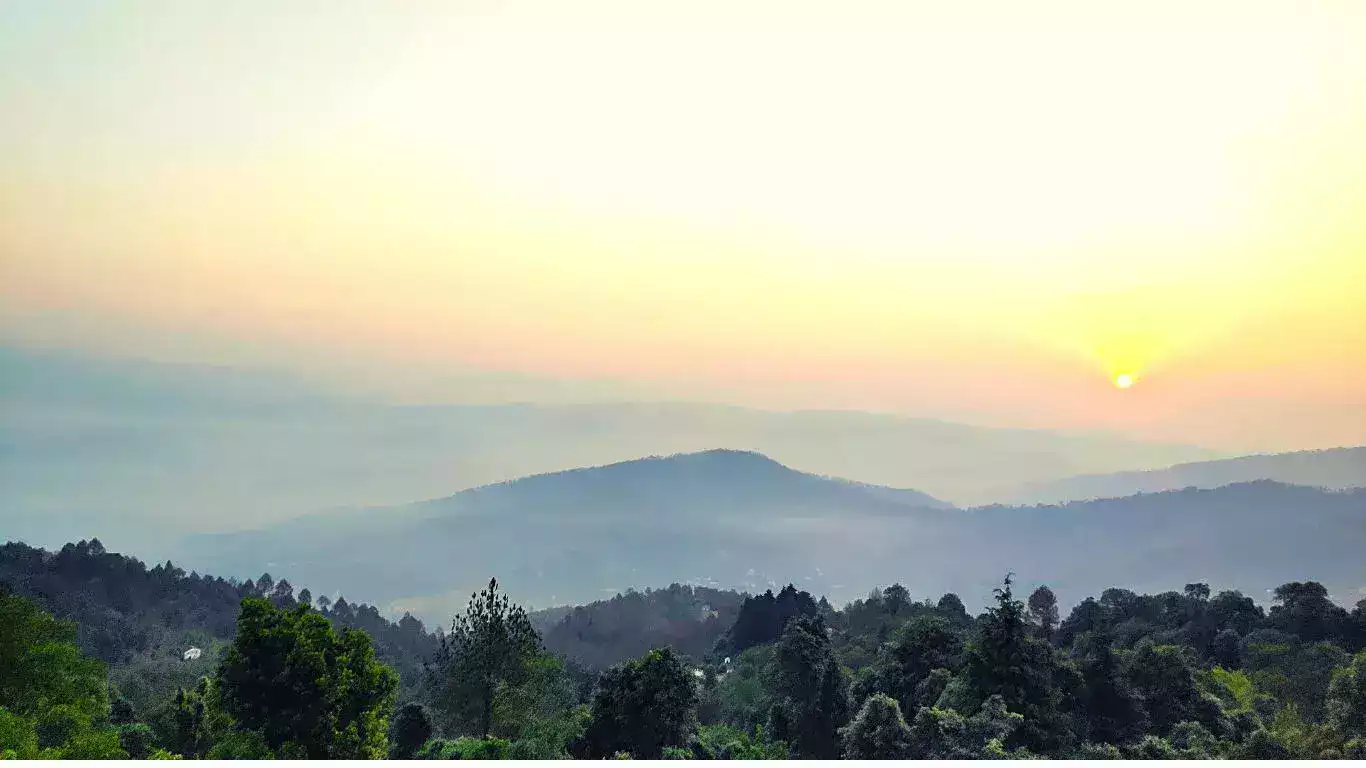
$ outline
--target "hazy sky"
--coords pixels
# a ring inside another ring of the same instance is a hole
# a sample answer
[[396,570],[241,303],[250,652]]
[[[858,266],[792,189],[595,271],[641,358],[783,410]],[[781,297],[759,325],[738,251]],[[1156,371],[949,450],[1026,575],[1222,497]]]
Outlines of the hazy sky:
[[[410,398],[459,400],[473,395],[429,373],[487,371],[550,381],[598,381],[601,392],[717,400],[778,408],[857,408],[977,419],[980,423],[1098,429],[1253,450],[1366,442],[1366,2],[1335,2],[817,2],[724,0],[295,2],[0,0],[0,320],[8,340],[213,361],[328,364],[409,387]],[[538,389],[491,387],[478,397],[529,399]],[[1138,379],[1128,391],[1111,385],[1120,372]]]

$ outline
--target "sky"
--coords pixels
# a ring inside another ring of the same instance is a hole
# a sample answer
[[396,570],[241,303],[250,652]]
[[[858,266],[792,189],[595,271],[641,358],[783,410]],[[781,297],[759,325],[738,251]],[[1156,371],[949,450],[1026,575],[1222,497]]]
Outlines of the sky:
[[694,0],[315,1],[191,0],[38,3],[0,0],[0,341],[124,355],[305,368],[419,401],[676,398],[774,408],[856,409],[1075,431],[1101,430],[1236,450],[1280,450],[1366,443],[1366,34],[1366,3],[1341,2],[986,2]]

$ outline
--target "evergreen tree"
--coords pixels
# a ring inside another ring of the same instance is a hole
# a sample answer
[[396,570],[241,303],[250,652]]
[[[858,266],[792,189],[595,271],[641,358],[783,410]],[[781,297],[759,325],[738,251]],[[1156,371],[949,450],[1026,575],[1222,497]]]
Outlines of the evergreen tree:
[[1054,686],[1052,650],[1040,640],[1032,636],[1025,618],[1025,605],[1012,597],[1012,576],[1007,575],[1003,587],[995,590],[997,605],[989,609],[980,626],[978,635],[967,649],[965,671],[967,685],[979,702],[998,694],[1009,711],[1024,715],[1024,725],[1012,735],[1011,746],[1023,746],[1037,753],[1056,751],[1068,745],[1072,736],[1061,712],[1061,691]]
[[494,701],[500,686],[520,684],[528,675],[528,666],[541,650],[541,640],[523,609],[499,591],[497,581],[493,578],[485,590],[472,596],[465,613],[453,619],[451,635],[444,639],[437,658],[433,705],[452,728],[487,736],[493,732]]

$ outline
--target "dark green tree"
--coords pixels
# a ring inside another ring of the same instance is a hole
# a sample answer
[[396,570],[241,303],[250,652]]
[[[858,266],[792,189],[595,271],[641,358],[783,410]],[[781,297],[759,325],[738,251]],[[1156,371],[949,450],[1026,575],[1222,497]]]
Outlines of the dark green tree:
[[1366,650],[1354,656],[1350,665],[1338,669],[1332,679],[1328,692],[1326,705],[1329,721],[1335,727],[1345,736],[1366,737]]
[[1242,668],[1241,649],[1241,639],[1232,628],[1222,630],[1215,636],[1210,649],[1210,655],[1215,665],[1228,670],[1236,670]]
[[874,683],[878,691],[891,695],[906,712],[913,712],[918,705],[917,689],[935,669],[955,670],[961,665],[964,646],[962,639],[947,619],[937,616],[918,616],[894,632],[890,643],[882,648],[874,665]]
[[1302,641],[1311,642],[1326,640],[1339,636],[1347,622],[1348,615],[1346,611],[1332,602],[1325,587],[1320,582],[1285,583],[1274,591],[1274,604],[1268,616],[1268,623],[1271,627],[1296,636]]
[[437,656],[433,706],[444,718],[451,729],[489,736],[494,728],[494,702],[500,686],[516,686],[527,678],[529,664],[541,652],[541,640],[523,608],[510,602],[509,598],[499,591],[496,579],[492,579],[486,589],[472,596],[465,613],[454,618],[450,636],[445,638]]
[[896,616],[907,610],[911,603],[909,590],[904,586],[898,583],[884,589],[882,596],[884,608],[891,616]]
[[337,635],[326,618],[302,606],[286,612],[264,599],[250,598],[243,601],[236,637],[217,671],[224,707],[242,729],[259,732],[273,752],[315,759],[379,759],[387,754],[387,715],[393,706],[398,683],[397,674],[377,662],[368,634],[347,628]]
[[654,649],[640,659],[612,667],[600,679],[591,704],[591,720],[576,750],[583,757],[602,760],[622,751],[640,759],[660,759],[666,748],[685,746],[696,727],[697,685],[690,671],[672,649]]
[[1059,620],[1059,612],[1056,597],[1051,589],[1046,585],[1041,585],[1028,598],[1028,607],[1029,617],[1032,623],[1037,626],[1042,636],[1046,640],[1051,638],[1058,626]]
[[402,706],[395,716],[390,728],[390,745],[389,758],[402,760],[413,759],[417,752],[432,735],[433,729],[425,710],[420,704],[410,703]]
[[883,694],[875,694],[869,697],[851,723],[841,731],[844,745],[844,758],[851,759],[879,760],[884,759],[906,759],[910,757],[911,743],[911,732],[895,699]]
[[995,590],[996,606],[990,608],[980,624],[978,635],[968,646],[965,669],[966,684],[978,702],[995,695],[1001,696],[1007,710],[1024,716],[1023,726],[1011,735],[1010,747],[1023,746],[1036,753],[1051,753],[1069,746],[1073,737],[1063,712],[1063,691],[1053,683],[1055,662],[1052,649],[1029,630],[1024,603],[1014,599],[1011,588],[1012,577],[1007,575],[1003,587]]
[[[788,723],[793,730],[790,736],[800,757],[816,759],[837,759],[841,749],[839,730],[849,719],[848,684],[835,658],[823,620],[818,618],[800,617],[790,621],[777,646],[775,690],[787,712]],[[788,734],[780,737],[775,730],[774,737],[788,739]]]
[[1108,637],[1099,633],[1089,633],[1081,637],[1073,650],[1080,655],[1079,668],[1084,684],[1079,700],[1078,715],[1084,724],[1087,741],[1096,744],[1125,744],[1142,735],[1146,726],[1146,718],[1141,697],[1122,673],[1121,666],[1112,649]]
[[1129,656],[1124,666],[1125,676],[1142,698],[1149,720],[1149,729],[1157,736],[1167,736],[1176,724],[1185,721],[1197,722],[1211,729],[1219,730],[1221,712],[1217,701],[1202,691],[1197,684],[1188,653],[1176,646],[1158,646],[1150,640],[1143,640]]

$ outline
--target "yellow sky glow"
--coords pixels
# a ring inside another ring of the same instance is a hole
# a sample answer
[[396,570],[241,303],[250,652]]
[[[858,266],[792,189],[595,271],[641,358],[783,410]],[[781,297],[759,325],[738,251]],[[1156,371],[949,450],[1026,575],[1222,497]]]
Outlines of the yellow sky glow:
[[[0,139],[10,154],[0,175],[0,296],[11,318],[54,309],[403,360],[453,363],[557,377],[688,383],[691,392],[777,407],[850,407],[932,414],[938,407],[1017,415],[1043,426],[1139,428],[1232,397],[1366,404],[1366,78],[1366,5],[1359,2],[910,2],[610,1],[202,3],[158,2],[7,5],[0,12]],[[1366,418],[1303,435],[1267,435],[1271,442],[1366,439]],[[1194,425],[1160,434],[1196,442],[1234,439]],[[1120,372],[1140,382],[1116,401]]]

